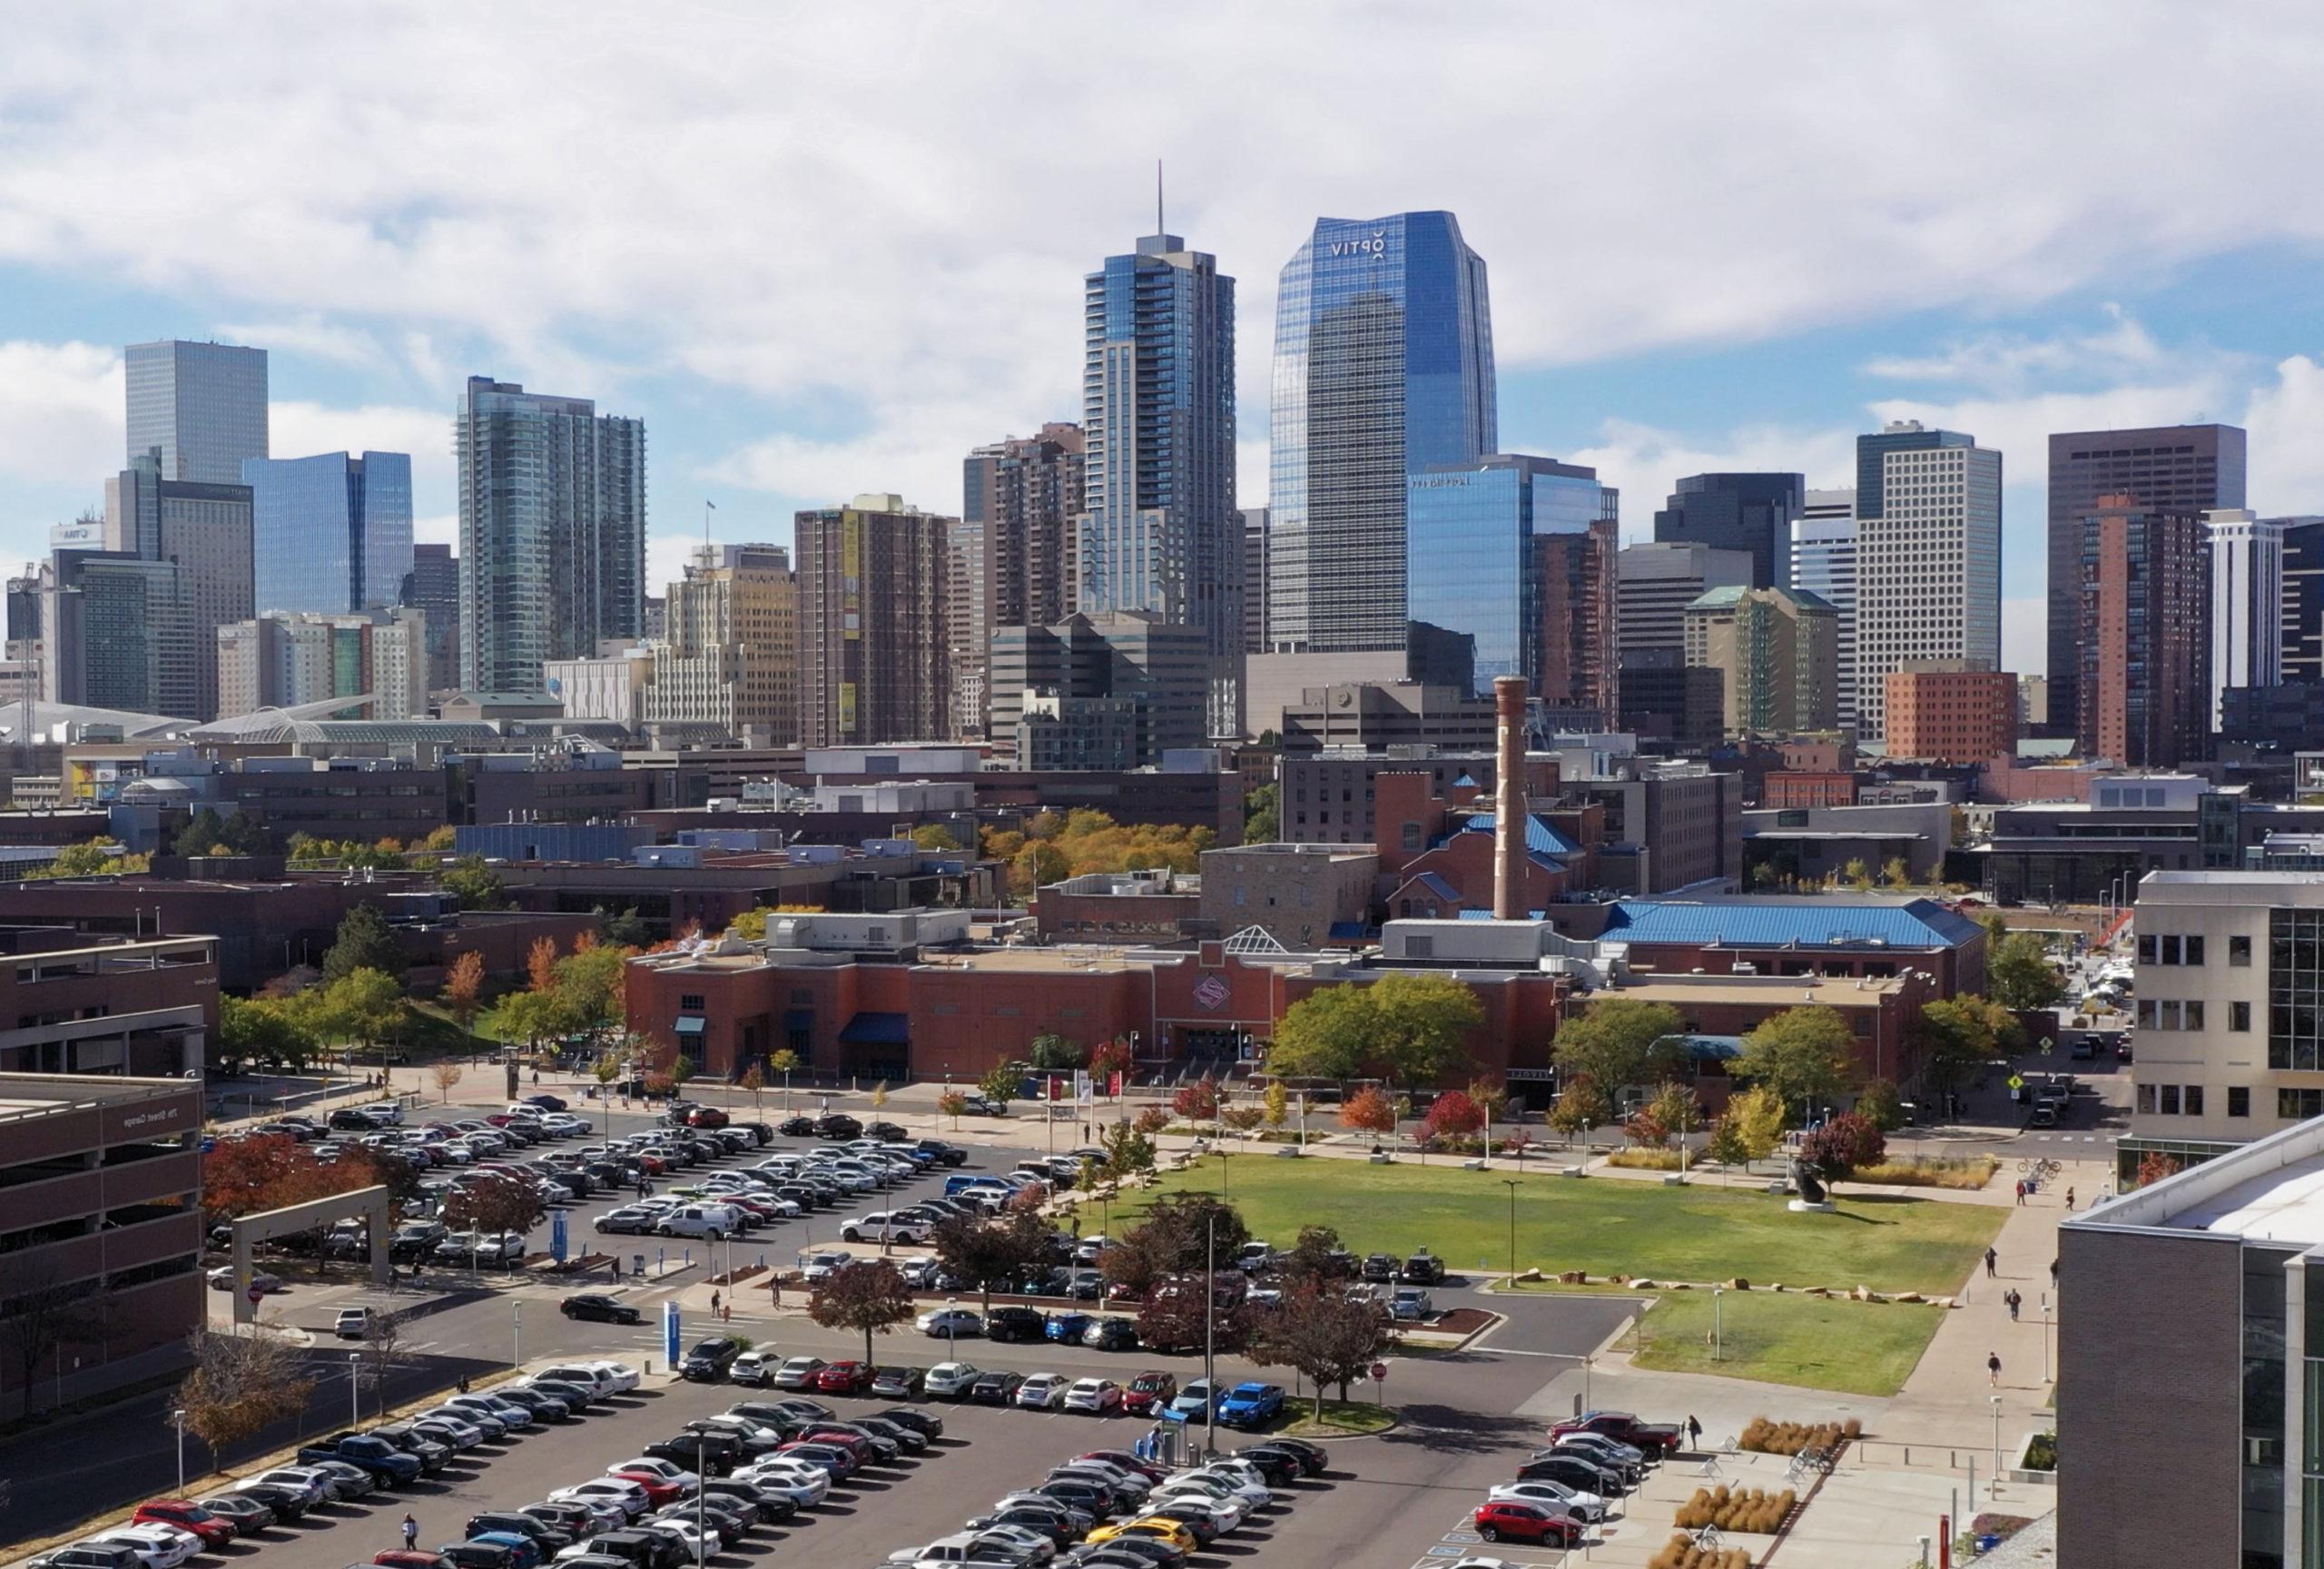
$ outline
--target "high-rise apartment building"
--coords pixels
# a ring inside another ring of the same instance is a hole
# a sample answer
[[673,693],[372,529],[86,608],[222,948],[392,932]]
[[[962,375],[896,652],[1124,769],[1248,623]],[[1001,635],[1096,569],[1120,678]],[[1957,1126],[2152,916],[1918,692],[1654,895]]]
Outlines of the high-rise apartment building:
[[455,418],[459,524],[461,684],[472,691],[539,691],[544,659],[592,656],[602,640],[634,640],[642,636],[646,515],[645,434],[642,419],[597,415],[592,400],[526,393],[520,386],[471,376]]
[[948,525],[945,622],[948,643],[946,659],[950,689],[948,706],[950,737],[982,737],[986,733],[988,706],[987,667],[992,625],[986,589],[991,543],[988,523],[962,518]]
[[1267,632],[1270,647],[1280,654],[1405,653],[1415,642],[1407,584],[1416,543],[1407,537],[1412,479],[1434,470],[1473,464],[1497,448],[1497,404],[1486,264],[1464,242],[1452,212],[1417,211],[1369,221],[1323,219],[1281,272],[1274,346],[1270,468]]
[[1245,653],[1262,654],[1268,648],[1267,595],[1265,588],[1268,579],[1269,518],[1266,507],[1241,508],[1244,550],[1244,600]]
[[208,653],[209,627],[197,637],[186,569],[172,560],[145,558],[131,551],[63,549],[54,551],[27,591],[38,607],[41,693],[48,702],[198,719],[202,689],[215,685],[215,661]]
[[2077,650],[2077,744],[2083,755],[2137,768],[2171,768],[2205,756],[2211,726],[2207,556],[2204,524],[2195,516],[2145,510],[2129,495],[2098,497],[2093,513],[2083,518]]
[[1078,518],[1084,510],[1085,440],[1081,427],[1068,422],[1050,422],[1031,438],[1010,438],[973,449],[964,462],[962,523],[983,529],[983,567],[976,582],[988,626],[1050,625],[1063,620],[1076,607],[1074,560]]
[[1958,660],[1911,661],[1882,676],[1886,756],[1948,764],[1983,764],[2014,754],[2017,736],[2018,696],[2016,676],[2011,673],[1971,666]]
[[845,507],[799,512],[795,518],[800,650],[800,743],[809,747],[942,739],[948,732],[950,686],[947,668],[946,578],[951,519],[907,506],[899,495],[873,493],[857,497]]
[[270,707],[290,708],[331,698],[370,696],[359,715],[375,720],[404,720],[427,716],[425,613],[404,607],[350,614],[267,614],[215,629],[219,718],[231,718]]
[[1751,561],[1748,554],[1694,543],[1641,542],[1622,548],[1617,559],[1617,645],[1620,654],[1630,655],[1650,649],[1684,650],[1686,608],[1711,588],[1750,587]]
[[410,460],[407,454],[367,451],[357,457],[342,452],[297,459],[244,460],[241,480],[251,492],[254,562],[254,607],[261,613],[278,611],[343,614],[397,605],[414,566]]
[[460,582],[458,563],[448,544],[415,543],[412,567],[397,603],[421,610],[426,619],[427,681],[430,692],[451,690],[459,684],[460,619]]
[[1705,473],[1680,479],[1664,508],[1655,514],[1653,537],[1656,541],[1700,543],[1720,549],[1747,551],[1752,558],[1752,587],[1785,587],[1790,583],[1791,526],[1804,515],[1805,480],[1799,473]]
[[2128,496],[2135,509],[2150,515],[2199,516],[2206,511],[2241,508],[2246,505],[2246,432],[2220,423],[2054,434],[2048,439],[2047,663],[2051,686],[2052,732],[2063,735],[2078,723],[2080,595],[2082,581],[2083,519],[2093,514],[2102,496]]
[[1684,613],[1686,665],[1721,672],[1724,721],[1728,734],[1780,736],[1834,729],[1837,721],[1833,674],[1837,665],[1837,616],[1834,607],[1810,592],[1796,589],[1731,587],[1709,590],[1689,604]]
[[1837,617],[1835,686],[1837,725],[1851,731],[1856,727],[1856,496],[1852,488],[1806,491],[1802,516],[1791,525],[1791,581],[1794,587],[1814,593],[1834,607]]
[[1217,734],[1233,734],[1239,711],[1243,628],[1242,542],[1236,498],[1235,287],[1210,254],[1190,251],[1181,237],[1164,232],[1157,231],[1087,276],[1085,290],[1084,501],[1075,548],[1076,608],[1089,614],[1139,610],[1203,629],[1213,663],[1211,722]]
[[[1415,473],[1406,479],[1406,616],[1413,629],[1407,639],[1416,661],[1434,649],[1458,646],[1458,657],[1431,659],[1436,669],[1414,671],[1414,678],[1487,696],[1499,676],[1518,676],[1537,694],[1575,686],[1576,644],[1588,642],[1581,627],[1590,607],[1573,603],[1577,550],[1544,547],[1550,538],[1582,547],[1618,518],[1619,496],[1590,469],[1525,455],[1495,455]],[[1561,678],[1551,681],[1552,662]]]
[[698,548],[682,579],[667,586],[665,638],[652,649],[650,679],[643,694],[643,717],[648,722],[714,724],[755,746],[794,745],[798,732],[799,629],[796,585],[786,548],[763,544]]
[[1975,445],[1974,437],[1901,421],[1857,439],[1857,721],[1861,735],[1884,735],[1886,675],[1909,664],[1957,659],[1978,670],[1999,668],[2002,454]]
[[1094,617],[1077,615],[1054,627],[1005,627],[995,629],[990,649],[992,737],[996,752],[1011,759],[1017,767],[1122,770],[1157,765],[1167,749],[1199,746],[1206,737],[1208,644],[1204,631],[1136,612]]
[[2261,519],[2247,509],[2214,509],[2204,515],[2209,559],[2210,695],[2204,720],[2214,735],[2221,728],[2221,696],[2228,687],[2271,687],[2282,682],[2280,621],[2284,594],[2284,519]]
[[2295,516],[2283,518],[2283,586],[2279,642],[2282,681],[2289,683],[2324,684],[2324,517]]
[[210,650],[216,627],[250,617],[254,612],[254,577],[252,491],[242,484],[172,480],[162,477],[161,454],[148,451],[105,485],[107,548],[153,561],[170,561],[179,567],[192,646],[192,718],[215,718],[217,708],[216,666]]
[[1533,689],[1545,706],[1566,715],[1595,714],[1594,728],[1614,725],[1619,710],[1618,569],[1620,549],[1618,519],[1611,514],[1618,497],[1607,487],[1608,513],[1579,531],[1561,529],[1538,534],[1531,540],[1540,593],[1540,672]]
[[123,354],[126,410],[126,461],[132,464],[149,452],[158,451],[161,476],[173,481],[233,485],[242,484],[242,462],[269,456],[268,358],[265,350],[210,342],[164,340],[127,346]]

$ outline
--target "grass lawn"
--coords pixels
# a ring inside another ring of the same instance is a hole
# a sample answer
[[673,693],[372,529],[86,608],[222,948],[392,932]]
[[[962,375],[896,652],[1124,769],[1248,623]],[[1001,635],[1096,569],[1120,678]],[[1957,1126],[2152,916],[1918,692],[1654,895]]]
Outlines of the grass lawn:
[[1297,1413],[1295,1419],[1282,1431],[1294,1437],[1328,1437],[1371,1434],[1385,1430],[1396,1421],[1396,1410],[1368,1402],[1324,1400],[1321,1420],[1316,1419],[1313,1397],[1287,1400],[1286,1407]]
[[1721,1358],[1712,1360],[1713,1302],[1708,1291],[1663,1292],[1653,1308],[1637,1320],[1633,1361],[1641,1368],[1693,1373],[1714,1373],[1779,1384],[1884,1396],[1900,1388],[1935,1333],[1945,1309],[1927,1304],[1868,1304],[1755,1291],[1724,1293],[1719,1303]]
[[[1698,1184],[1680,1189],[1617,1179],[1574,1179],[1542,1172],[1526,1176],[1515,1193],[1517,1267],[1708,1282],[1739,1277],[1761,1287],[1773,1282],[1949,1293],[1960,1284],[2005,1219],[2005,1209],[1930,1199],[1840,1196],[1836,1214],[1791,1214],[1782,1196]],[[1256,1237],[1288,1247],[1303,1225],[1333,1226],[1351,1251],[1406,1255],[1425,1246],[1457,1270],[1506,1268],[1510,1254],[1510,1193],[1500,1174],[1403,1161],[1378,1167],[1344,1159],[1227,1157],[1226,1190]],[[1156,1191],[1220,1191],[1221,1169],[1216,1158],[1187,1172],[1166,1175]]]

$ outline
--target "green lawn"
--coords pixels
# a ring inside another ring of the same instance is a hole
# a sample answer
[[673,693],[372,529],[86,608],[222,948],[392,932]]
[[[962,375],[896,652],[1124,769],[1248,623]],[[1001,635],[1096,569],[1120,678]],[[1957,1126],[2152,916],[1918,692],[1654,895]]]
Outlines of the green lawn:
[[[1619,1179],[1574,1179],[1543,1172],[1525,1176],[1516,1192],[1517,1267],[1708,1282],[1741,1277],[1760,1287],[1775,1282],[1945,1293],[1956,1288],[2007,1217],[2004,1209],[1929,1199],[1840,1197],[1837,1214],[1794,1215],[1778,1195],[1698,1184],[1680,1189]],[[1510,1193],[1500,1174],[1403,1161],[1378,1167],[1344,1159],[1227,1157],[1226,1190],[1256,1237],[1287,1247],[1304,1224],[1333,1226],[1351,1250],[1405,1255],[1425,1246],[1456,1269],[1502,1271],[1510,1258]],[[1220,1191],[1221,1164],[1215,1159],[1190,1171],[1165,1176],[1158,1190]]]
[[1945,1309],[1927,1304],[1872,1304],[1753,1291],[1723,1293],[1718,1305],[1720,1357],[1712,1359],[1713,1300],[1708,1291],[1663,1292],[1652,1309],[1638,1319],[1634,1361],[1641,1368],[1693,1373],[1713,1373],[1779,1384],[1884,1396],[1901,1387],[1935,1333]]
[[1378,1433],[1394,1425],[1396,1410],[1372,1402],[1324,1400],[1322,1420],[1316,1420],[1314,1397],[1286,1399],[1286,1410],[1295,1413],[1295,1418],[1283,1431],[1290,1436],[1332,1437]]

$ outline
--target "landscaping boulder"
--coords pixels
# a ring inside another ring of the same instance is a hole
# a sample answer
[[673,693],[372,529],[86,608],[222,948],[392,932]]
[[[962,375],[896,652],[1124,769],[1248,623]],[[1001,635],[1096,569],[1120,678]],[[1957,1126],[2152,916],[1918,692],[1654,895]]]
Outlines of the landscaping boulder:
[[1722,1283],[1723,1289],[1744,1291],[1750,1289],[1749,1281],[1740,1277],[1728,1279]]
[[1583,1285],[1588,1283],[1588,1274],[1583,1270],[1568,1270],[1561,1273],[1559,1277],[1561,1284],[1572,1285]]

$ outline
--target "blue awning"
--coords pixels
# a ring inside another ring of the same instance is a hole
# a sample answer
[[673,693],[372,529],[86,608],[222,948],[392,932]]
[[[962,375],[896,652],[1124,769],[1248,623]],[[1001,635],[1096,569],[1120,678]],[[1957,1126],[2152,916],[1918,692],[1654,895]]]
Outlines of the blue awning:
[[706,1020],[697,1016],[683,1016],[676,1020],[675,1029],[678,1033],[684,1035],[703,1034],[706,1029]]
[[1331,923],[1328,934],[1331,941],[1346,941],[1360,940],[1364,936],[1366,928],[1363,921],[1343,921]]
[[860,1011],[853,1015],[840,1032],[840,1043],[850,1045],[900,1046],[908,1044],[910,1040],[909,1016],[901,1012]]

